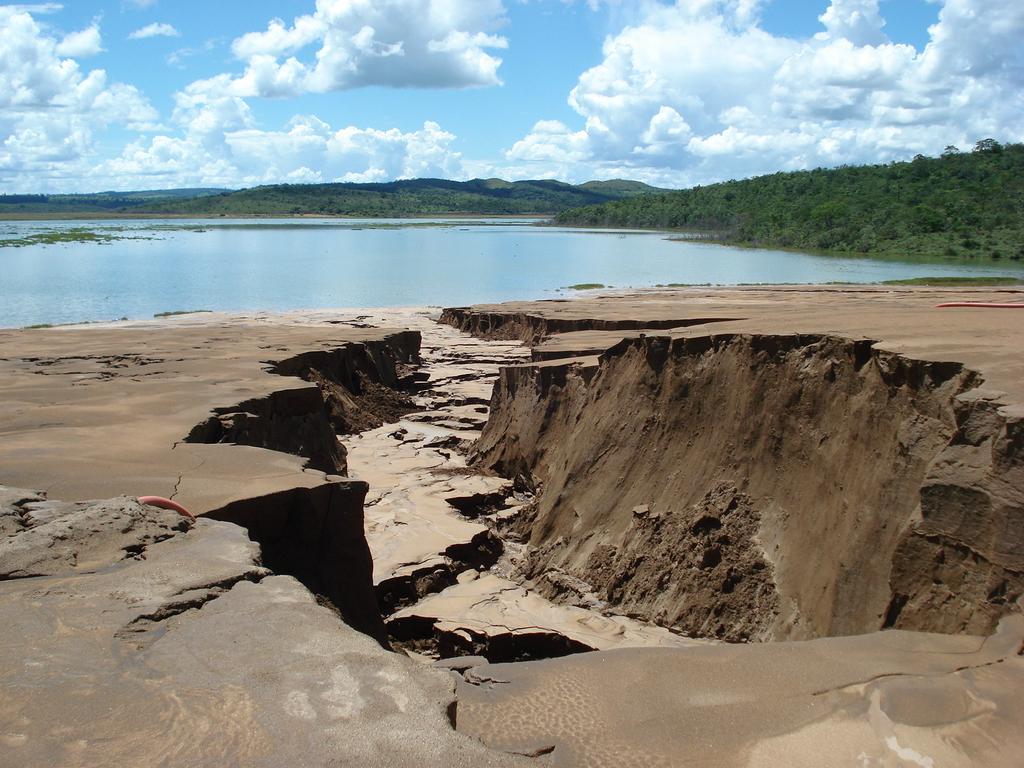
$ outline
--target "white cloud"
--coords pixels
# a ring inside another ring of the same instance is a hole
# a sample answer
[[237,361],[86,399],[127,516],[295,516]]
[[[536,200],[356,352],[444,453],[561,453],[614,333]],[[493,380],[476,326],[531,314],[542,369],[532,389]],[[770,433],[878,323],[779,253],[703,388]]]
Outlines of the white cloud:
[[46,2],[44,3],[12,4],[4,5],[3,8],[12,12],[23,12],[35,15],[57,13],[63,9],[63,4],[55,2]]
[[128,39],[137,40],[161,36],[170,37],[177,37],[181,35],[178,30],[170,24],[154,22],[134,31],[128,35]]
[[176,49],[169,54],[166,59],[167,63],[172,66],[183,68],[187,60],[192,58],[214,50],[221,42],[218,38],[212,38],[205,41],[202,45],[195,47],[185,47]]
[[73,58],[83,58],[98,54],[103,51],[101,35],[98,27],[94,24],[87,28],[67,35],[57,44],[55,51],[58,56]]
[[820,39],[844,39],[856,45],[878,45],[888,41],[882,30],[886,23],[880,14],[878,0],[833,0],[829,6],[819,19],[826,28],[826,32],[818,34]]
[[395,87],[459,88],[500,84],[497,72],[502,60],[489,52],[507,47],[506,39],[494,33],[505,21],[502,0],[318,0],[315,13],[297,17],[290,26],[280,19],[272,20],[264,31],[248,33],[233,41],[232,52],[247,65],[241,76],[216,76],[199,87],[233,96],[289,96],[309,92],[327,92],[372,85]]
[[604,42],[603,62],[581,74],[567,101],[582,119],[582,129],[543,121],[506,152],[507,168],[533,176],[556,162],[570,180],[623,175],[673,185],[686,185],[783,169],[890,160],[921,152],[936,153],[949,143],[968,146],[985,135],[1013,141],[1024,141],[1024,3],[995,0],[943,0],[938,22],[929,29],[930,41],[922,51],[887,40],[878,0],[831,0],[819,17],[824,30],[807,41],[769,34],[759,26],[759,4],[734,0],[679,0],[673,5],[639,2],[635,21]]
[[120,156],[99,166],[93,171],[98,183],[100,179],[120,180],[120,186],[189,186],[198,185],[243,186],[284,182],[301,183],[347,181],[378,181],[429,176],[452,178],[465,177],[460,155],[450,148],[455,136],[429,120],[419,129],[408,132],[349,126],[337,130],[312,115],[293,118],[283,129],[271,131],[256,128],[246,104],[235,96],[206,101],[201,97],[182,97],[174,116],[184,129],[180,138],[161,135],[131,143]]
[[120,83],[110,83],[104,70],[84,71],[68,52],[86,55],[99,45],[99,38],[69,36],[60,41],[45,34],[28,12],[0,6],[0,183],[9,188],[49,188],[82,172],[96,153],[97,136],[114,124],[134,130],[147,130],[154,127],[159,115],[134,87]]

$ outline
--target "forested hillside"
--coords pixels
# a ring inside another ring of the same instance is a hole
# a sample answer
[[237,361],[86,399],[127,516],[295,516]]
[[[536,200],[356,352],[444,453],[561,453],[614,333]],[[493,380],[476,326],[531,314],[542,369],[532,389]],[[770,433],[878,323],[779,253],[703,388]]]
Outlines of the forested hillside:
[[165,201],[145,208],[148,212],[196,215],[332,215],[379,217],[386,216],[432,215],[452,213],[477,214],[551,214],[571,207],[594,204],[662,191],[638,182],[616,180],[575,185],[547,180],[509,182],[498,179],[479,179],[463,182],[435,179],[414,179],[382,183],[350,183],[265,186],[190,200]]
[[435,179],[414,179],[380,183],[349,183],[272,185],[240,190],[200,189],[53,195],[32,194],[0,195],[0,217],[23,217],[97,213],[108,215],[263,216],[313,215],[322,216],[395,217],[422,215],[462,214],[500,215],[507,214],[530,214],[549,215],[571,208],[667,191],[638,182],[626,180],[593,181],[578,185],[550,180],[508,182],[500,179],[476,179],[464,182]]
[[1024,144],[1003,145],[986,138],[968,152],[949,146],[940,158],[917,157],[911,162],[782,173],[570,210],[555,217],[558,224],[596,226],[664,228],[703,233],[714,240],[737,244],[884,255],[935,256],[975,259],[1021,259],[1024,255]]

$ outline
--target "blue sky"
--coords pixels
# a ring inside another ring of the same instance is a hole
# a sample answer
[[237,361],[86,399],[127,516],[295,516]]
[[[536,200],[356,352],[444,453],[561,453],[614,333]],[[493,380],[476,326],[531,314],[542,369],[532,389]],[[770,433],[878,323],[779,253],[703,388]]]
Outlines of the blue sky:
[[1024,3],[1014,0],[394,0],[75,0],[0,6],[0,191],[66,191],[348,180],[374,181],[413,176],[591,179],[625,177],[676,187],[779,170],[904,158],[993,135],[1003,141],[1021,141],[1024,122]]

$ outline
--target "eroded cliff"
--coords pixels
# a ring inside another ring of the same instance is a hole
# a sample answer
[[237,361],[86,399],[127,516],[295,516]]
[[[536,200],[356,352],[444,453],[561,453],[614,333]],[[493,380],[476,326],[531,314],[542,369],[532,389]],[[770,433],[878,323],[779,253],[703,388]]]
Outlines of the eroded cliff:
[[194,427],[185,438],[186,443],[229,443],[254,446],[301,456],[308,459],[308,467],[329,473],[347,473],[345,449],[337,439],[337,434],[349,434],[377,427],[416,409],[406,391],[413,385],[414,376],[410,367],[418,361],[421,334],[414,331],[396,331],[380,340],[348,343],[331,349],[306,352],[269,364],[268,371],[282,376],[298,378],[316,385],[285,388],[234,405],[215,408],[210,417]]
[[979,391],[980,376],[958,363],[914,360],[876,349],[871,341],[816,335],[720,334],[693,337],[647,336],[623,340],[596,358],[505,367],[493,392],[492,415],[475,450],[477,463],[543,488],[536,505],[516,526],[532,547],[526,574],[546,594],[572,600],[588,589],[626,612],[694,634],[732,640],[804,638],[865,632],[889,626],[944,632],[988,633],[1024,588],[1022,424]]

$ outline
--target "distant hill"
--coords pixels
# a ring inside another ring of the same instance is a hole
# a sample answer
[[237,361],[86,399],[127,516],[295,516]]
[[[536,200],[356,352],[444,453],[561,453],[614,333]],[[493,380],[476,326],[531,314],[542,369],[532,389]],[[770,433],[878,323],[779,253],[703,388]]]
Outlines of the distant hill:
[[264,186],[191,199],[166,200],[146,205],[143,210],[154,213],[196,215],[334,215],[379,217],[457,213],[493,215],[510,214],[551,214],[576,206],[597,204],[642,194],[664,192],[639,182],[621,181],[591,182],[581,185],[571,185],[560,181],[540,180],[510,182],[499,179],[476,179],[464,182],[436,179],[414,179],[382,183],[343,183]]
[[939,158],[918,157],[909,162],[782,173],[589,206],[560,213],[555,223],[571,225],[675,229],[703,234],[717,241],[736,244],[863,254],[1021,260],[1024,256],[1024,144],[1003,145],[989,139],[979,142],[970,153],[950,148]]
[[639,182],[623,180],[593,181],[578,185],[549,180],[516,181],[512,182],[491,178],[463,182],[438,179],[418,179],[379,183],[290,184],[264,186],[236,191],[224,189],[194,189],[118,192],[72,195],[0,195],[0,216],[25,216],[101,212],[109,214],[212,216],[264,215],[306,215],[384,217],[451,214],[533,214],[550,215],[569,208],[591,205],[665,191]]
[[35,214],[131,212],[141,206],[159,202],[185,198],[190,199],[219,194],[229,190],[221,188],[189,188],[185,189],[148,190],[141,191],[46,195],[38,194],[0,194],[0,215]]

